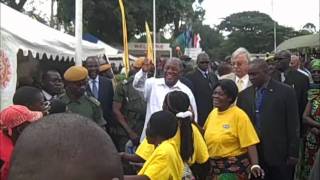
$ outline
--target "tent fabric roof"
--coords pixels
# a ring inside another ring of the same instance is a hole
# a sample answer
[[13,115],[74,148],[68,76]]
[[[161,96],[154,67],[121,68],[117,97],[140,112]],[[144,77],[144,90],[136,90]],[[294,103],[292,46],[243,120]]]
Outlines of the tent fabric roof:
[[[45,53],[49,57],[53,57],[53,59],[59,56],[59,60],[64,59],[68,59],[75,58],[76,41],[75,37],[64,33],[49,27],[7,6],[0,2],[0,17],[2,17],[0,22],[1,43],[6,43],[11,45],[9,46],[15,48],[14,50],[22,49],[25,55],[30,51],[34,57],[38,52],[41,58]],[[91,43],[86,41],[82,41],[83,48],[83,52],[82,61],[88,56],[101,55],[105,54],[105,50],[104,46],[99,45]]]
[[292,38],[285,41],[280,44],[277,48],[277,50],[281,51],[282,50],[296,49],[300,48],[315,47],[320,46],[320,40],[319,33],[316,34],[306,35],[305,35]]

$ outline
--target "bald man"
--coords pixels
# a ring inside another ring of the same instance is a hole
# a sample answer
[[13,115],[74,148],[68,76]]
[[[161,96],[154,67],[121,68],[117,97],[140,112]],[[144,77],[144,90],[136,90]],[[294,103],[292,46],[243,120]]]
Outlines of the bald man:
[[82,116],[74,114],[64,114],[56,114],[45,117],[40,123],[31,124],[18,139],[13,155],[11,167],[9,174],[9,180],[24,180],[29,179],[40,180],[44,179],[49,180],[70,180],[74,179],[79,180],[100,180],[123,179],[123,173],[120,159],[109,135],[95,123]]

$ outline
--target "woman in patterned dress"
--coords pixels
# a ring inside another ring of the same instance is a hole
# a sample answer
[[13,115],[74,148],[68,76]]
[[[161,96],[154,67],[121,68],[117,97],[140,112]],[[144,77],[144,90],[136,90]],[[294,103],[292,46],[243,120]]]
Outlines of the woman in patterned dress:
[[302,150],[300,160],[297,171],[297,175],[296,179],[303,180],[307,180],[309,176],[311,170],[314,163],[316,154],[320,146],[320,59],[316,59],[311,62],[311,71],[313,79],[313,83],[310,85],[310,89],[308,91],[308,103],[306,106],[303,116],[303,121],[307,128],[306,133],[304,137]]

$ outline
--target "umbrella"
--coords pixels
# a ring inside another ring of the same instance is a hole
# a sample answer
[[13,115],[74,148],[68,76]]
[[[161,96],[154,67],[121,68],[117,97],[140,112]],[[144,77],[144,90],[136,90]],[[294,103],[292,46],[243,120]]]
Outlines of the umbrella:
[[278,51],[285,50],[293,49],[304,48],[311,47],[311,48],[320,46],[319,40],[320,42],[319,34],[312,34],[310,35],[305,35],[296,37],[283,41],[277,48]]

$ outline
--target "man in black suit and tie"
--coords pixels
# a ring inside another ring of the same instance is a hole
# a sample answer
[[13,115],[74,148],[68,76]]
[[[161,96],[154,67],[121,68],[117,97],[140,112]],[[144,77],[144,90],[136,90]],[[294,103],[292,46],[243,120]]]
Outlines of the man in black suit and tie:
[[107,129],[112,127],[114,124],[112,109],[112,105],[114,92],[113,88],[112,81],[105,77],[97,75],[99,74],[99,61],[98,57],[94,56],[93,56],[86,58],[85,66],[88,70],[89,79],[88,82],[87,91],[88,95],[95,97],[101,104],[104,119],[107,121]]
[[298,106],[295,94],[294,89],[287,85],[272,79],[268,73],[268,66],[266,62],[258,59],[250,62],[249,69],[249,78],[253,85],[250,87],[242,91],[238,96],[237,105],[247,113],[255,127],[260,139],[260,144],[258,145],[259,161],[266,173],[265,179],[270,180],[290,180],[293,176],[294,166],[298,158],[299,144],[299,121]]
[[213,107],[212,96],[213,91],[213,87],[218,80],[216,75],[214,73],[208,72],[209,62],[209,56],[205,53],[200,53],[197,58],[197,68],[186,76],[192,83],[192,87],[193,87],[192,91],[194,95],[196,102],[198,110],[198,124],[202,127],[204,124],[206,120],[208,115],[211,111]]
[[[281,80],[284,84],[285,83],[294,88],[297,101],[298,105],[299,111],[300,124],[302,124],[302,116],[307,103],[307,92],[309,88],[309,81],[308,77],[297,70],[293,68],[289,68],[289,64],[292,56],[290,52],[288,51],[281,51],[275,54],[275,58],[278,62],[277,67],[280,70],[281,74]],[[300,136],[304,135],[303,134],[303,129],[300,129]]]

